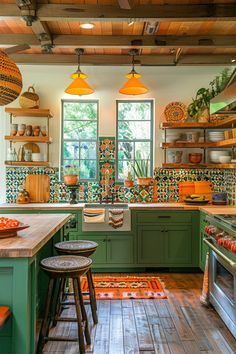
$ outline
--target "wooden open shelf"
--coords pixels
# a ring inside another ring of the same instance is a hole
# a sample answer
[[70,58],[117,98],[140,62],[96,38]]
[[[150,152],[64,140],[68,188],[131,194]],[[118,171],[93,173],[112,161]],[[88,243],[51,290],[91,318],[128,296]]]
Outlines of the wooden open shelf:
[[219,169],[225,169],[227,168],[232,169],[236,169],[236,163],[219,164],[207,163],[191,164],[193,163],[183,163],[179,164],[175,163],[163,163],[162,166],[164,168],[172,168],[176,169],[183,168],[200,168]]
[[236,138],[231,138],[233,139],[229,139],[216,142],[200,142],[202,143],[181,142],[161,143],[161,147],[164,148],[210,148],[227,147],[231,147],[236,146]]
[[219,164],[207,163],[191,164],[193,163],[183,163],[179,164],[175,163],[163,163],[162,166],[164,168],[171,168],[175,169],[186,168],[200,168],[219,169],[236,169],[236,163]]
[[51,138],[46,136],[47,137],[41,136],[5,136],[5,140],[17,142],[27,142],[44,143],[51,143],[52,141],[52,139]]
[[207,123],[187,122],[178,123],[174,122],[162,122],[161,124],[161,128],[164,129],[202,129],[221,128],[232,128],[233,125],[236,125],[236,114],[234,114],[229,117],[217,122]]
[[39,161],[40,162],[32,161],[31,162],[25,161],[5,161],[5,165],[16,166],[49,166],[49,162]]
[[5,108],[5,112],[13,115],[16,117],[45,117],[52,118],[53,116],[52,112],[48,109],[33,109],[15,108]]

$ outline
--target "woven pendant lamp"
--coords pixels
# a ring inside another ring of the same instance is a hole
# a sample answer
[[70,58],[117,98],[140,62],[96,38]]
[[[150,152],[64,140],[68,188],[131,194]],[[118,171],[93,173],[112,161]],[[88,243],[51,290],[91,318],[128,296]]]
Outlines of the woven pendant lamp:
[[0,106],[3,106],[8,104],[15,100],[19,95],[22,89],[22,76],[19,69],[15,63],[9,58],[7,54],[0,50]]
[[138,79],[141,77],[141,74],[137,73],[134,68],[134,56],[139,54],[137,49],[133,49],[129,51],[129,55],[133,56],[132,57],[132,69],[126,76],[129,80],[125,83],[119,91],[121,94],[132,95],[139,95],[144,94],[148,92],[148,88]]

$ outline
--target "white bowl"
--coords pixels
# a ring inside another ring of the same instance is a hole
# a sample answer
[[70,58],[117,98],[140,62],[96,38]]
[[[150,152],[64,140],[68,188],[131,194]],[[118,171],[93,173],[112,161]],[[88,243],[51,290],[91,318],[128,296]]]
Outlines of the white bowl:
[[42,153],[32,153],[32,161],[36,162],[43,161],[44,160],[43,155]]
[[231,156],[219,156],[219,159],[220,163],[229,163],[231,160]]

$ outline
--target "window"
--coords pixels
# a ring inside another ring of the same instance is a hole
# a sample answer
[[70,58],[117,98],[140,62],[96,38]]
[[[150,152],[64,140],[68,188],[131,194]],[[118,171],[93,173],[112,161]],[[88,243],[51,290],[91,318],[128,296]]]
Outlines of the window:
[[117,101],[117,177],[118,180],[124,179],[127,173],[130,163],[134,162],[134,160],[149,160],[149,167],[150,175],[153,174],[153,107],[153,101],[142,100],[144,101]]
[[62,105],[62,166],[71,165],[71,164],[76,165],[80,168],[80,179],[85,180],[89,180],[96,179],[97,175],[97,162],[98,118],[98,101],[91,100],[85,101],[73,101],[63,100]]

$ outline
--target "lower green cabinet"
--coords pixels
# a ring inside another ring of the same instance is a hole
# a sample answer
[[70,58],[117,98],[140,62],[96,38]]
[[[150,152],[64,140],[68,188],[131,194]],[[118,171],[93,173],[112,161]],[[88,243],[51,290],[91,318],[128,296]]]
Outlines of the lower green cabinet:
[[165,242],[165,264],[173,266],[174,265],[192,265],[192,237],[191,226],[185,225],[172,225],[165,227],[164,233],[165,237],[164,244]]
[[95,269],[97,266],[98,268],[105,265],[121,265],[119,266],[132,265],[134,262],[134,254],[133,235],[120,235],[116,236],[113,234],[109,236],[105,235],[106,236],[94,235],[89,234],[87,235],[81,235],[77,238],[82,239],[87,239],[98,243],[98,247],[95,253],[91,257],[93,260]]
[[139,225],[138,228],[138,264],[149,265],[153,266],[158,264],[162,264],[164,261],[164,229],[163,225],[159,226],[155,225]]

